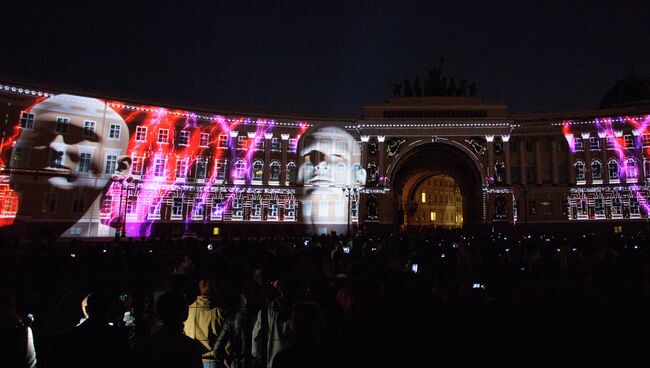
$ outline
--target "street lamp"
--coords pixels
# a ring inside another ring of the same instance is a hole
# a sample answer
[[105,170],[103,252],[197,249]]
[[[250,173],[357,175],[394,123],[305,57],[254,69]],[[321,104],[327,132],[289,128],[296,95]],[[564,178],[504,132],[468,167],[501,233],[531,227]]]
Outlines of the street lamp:
[[351,227],[351,201],[353,196],[355,197],[359,194],[359,189],[355,187],[351,186],[347,186],[342,188],[343,193],[345,194],[348,200],[347,226],[347,232],[348,236],[350,235]]

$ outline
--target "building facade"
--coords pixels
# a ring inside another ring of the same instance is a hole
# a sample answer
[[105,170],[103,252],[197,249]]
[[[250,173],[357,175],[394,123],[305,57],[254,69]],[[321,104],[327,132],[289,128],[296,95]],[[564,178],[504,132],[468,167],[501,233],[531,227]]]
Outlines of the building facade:
[[346,232],[350,229],[396,229],[414,227],[532,226],[583,223],[641,226],[648,223],[650,176],[650,95],[647,80],[635,78],[620,82],[606,94],[600,109],[580,112],[509,114],[506,105],[487,103],[476,97],[397,97],[380,104],[365,106],[362,119],[219,112],[118,101],[35,89],[4,83],[0,84],[0,112],[3,117],[0,164],[0,232],[16,236],[110,237],[116,235],[136,236],[196,234],[200,236]]

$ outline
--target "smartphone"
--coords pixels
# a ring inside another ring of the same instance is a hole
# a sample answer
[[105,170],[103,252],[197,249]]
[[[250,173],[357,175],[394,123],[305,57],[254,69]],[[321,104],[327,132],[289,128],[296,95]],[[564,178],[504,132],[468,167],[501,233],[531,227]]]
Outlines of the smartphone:
[[412,264],[411,266],[411,270],[413,273],[417,273],[418,271],[418,264]]
[[207,250],[210,251],[214,250],[213,249],[213,244],[208,244],[207,246]]
[[344,253],[349,254],[350,252],[350,247],[348,246],[344,247],[343,248]]

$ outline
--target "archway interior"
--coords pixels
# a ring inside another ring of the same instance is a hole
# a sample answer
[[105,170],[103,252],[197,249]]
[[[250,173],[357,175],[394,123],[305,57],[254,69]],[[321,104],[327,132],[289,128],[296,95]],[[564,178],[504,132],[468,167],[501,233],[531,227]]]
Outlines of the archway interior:
[[[461,227],[480,225],[484,216],[482,190],[482,182],[478,167],[468,155],[460,149],[449,144],[435,143],[422,145],[410,151],[401,158],[391,176],[391,181],[394,192],[396,223],[403,227],[412,224],[426,224],[431,227],[431,211],[435,212],[436,222],[441,215],[440,223],[445,227],[450,226]],[[424,206],[422,206],[422,193],[421,188],[439,185],[442,180],[449,189],[449,193],[444,193],[448,189],[442,190],[431,189],[433,197],[429,207],[429,198],[425,198]],[[453,219],[449,223],[441,219]],[[445,205],[444,210],[437,205]],[[454,213],[452,207],[459,208]],[[417,215],[418,208],[423,211]],[[443,196],[441,201],[439,195]],[[446,201],[450,202],[448,207]]]
[[461,228],[463,223],[463,204],[461,188],[453,177],[442,173],[436,173],[432,171],[412,176],[403,189],[401,201],[404,207],[402,223],[404,227],[428,227],[452,229]]

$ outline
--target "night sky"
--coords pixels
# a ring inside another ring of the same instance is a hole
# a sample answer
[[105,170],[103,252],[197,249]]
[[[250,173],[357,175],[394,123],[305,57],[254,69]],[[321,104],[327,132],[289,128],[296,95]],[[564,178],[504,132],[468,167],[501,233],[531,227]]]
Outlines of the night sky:
[[392,82],[424,76],[444,56],[443,75],[478,82],[480,95],[487,101],[507,103],[513,112],[580,110],[596,107],[607,89],[634,70],[636,75],[650,76],[650,1],[536,1],[526,5],[524,1],[263,1],[110,1],[104,6],[91,5],[92,1],[63,2],[27,5],[25,0],[1,5],[0,79],[66,90],[80,90],[126,99],[163,101],[192,106],[361,117],[363,104],[385,101],[392,93]]

